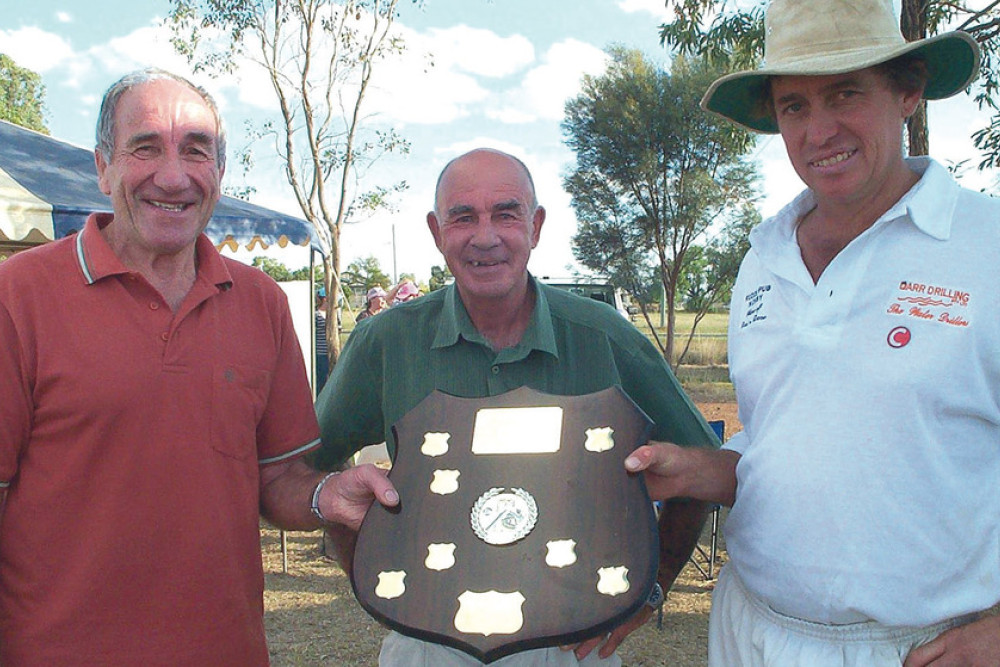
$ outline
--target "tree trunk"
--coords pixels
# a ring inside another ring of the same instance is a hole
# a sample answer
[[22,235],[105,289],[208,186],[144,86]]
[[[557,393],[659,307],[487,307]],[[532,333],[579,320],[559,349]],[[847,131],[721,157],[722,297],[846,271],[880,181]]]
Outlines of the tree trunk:
[[[925,38],[927,34],[927,13],[926,0],[902,0],[900,26],[904,38],[908,41],[912,41]],[[910,156],[929,155],[929,139],[927,123],[926,102],[922,99],[914,114],[907,120],[908,152]]]
[[324,257],[324,263],[326,275],[328,299],[328,310],[334,314],[333,318],[328,317],[326,334],[328,343],[329,368],[331,373],[338,360],[341,347],[340,342],[340,327],[336,316],[341,312],[338,307],[342,294],[342,286],[340,276],[339,236],[337,234],[331,249]]

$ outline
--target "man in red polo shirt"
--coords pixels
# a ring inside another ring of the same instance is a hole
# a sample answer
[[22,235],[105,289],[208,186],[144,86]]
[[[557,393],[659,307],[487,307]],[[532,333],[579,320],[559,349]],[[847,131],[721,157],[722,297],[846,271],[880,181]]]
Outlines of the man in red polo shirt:
[[283,293],[263,272],[221,257],[203,232],[219,196],[226,144],[217,109],[207,92],[163,71],[148,70],[125,77],[109,89],[102,106],[95,157],[102,190],[111,197],[114,214],[91,215],[80,234],[16,255],[0,268],[0,665],[266,665],[258,514],[287,529],[314,529],[329,519],[357,528],[373,496],[389,505],[398,501],[390,483],[378,469],[364,465],[332,478],[310,470],[300,457],[318,445],[318,430],[303,362]]

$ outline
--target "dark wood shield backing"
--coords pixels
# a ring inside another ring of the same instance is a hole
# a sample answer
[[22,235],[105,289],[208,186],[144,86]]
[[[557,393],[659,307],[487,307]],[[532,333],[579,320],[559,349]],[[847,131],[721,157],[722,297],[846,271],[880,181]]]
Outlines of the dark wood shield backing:
[[584,396],[554,396],[524,387],[498,396],[475,399],[460,398],[435,391],[393,426],[397,452],[389,475],[402,499],[398,508],[387,509],[376,503],[365,518],[357,540],[351,578],[357,600],[375,619],[404,634],[457,648],[487,663],[521,650],[580,642],[613,629],[639,609],[649,594],[657,573],[658,543],[655,516],[642,477],[625,472],[624,458],[648,439],[652,423],[618,386]]

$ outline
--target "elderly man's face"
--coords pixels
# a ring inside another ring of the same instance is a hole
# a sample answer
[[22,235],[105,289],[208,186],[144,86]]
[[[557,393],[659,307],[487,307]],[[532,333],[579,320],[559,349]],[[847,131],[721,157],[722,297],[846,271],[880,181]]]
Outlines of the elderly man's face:
[[772,98],[779,128],[792,164],[798,175],[814,192],[819,203],[827,201],[843,204],[862,203],[875,197],[906,168],[902,158],[902,125],[919,101],[919,94],[898,92],[892,88],[886,78],[874,68],[844,74],[823,76],[776,76],[771,81]]
[[98,150],[96,158],[101,189],[111,197],[118,234],[133,251],[156,255],[170,255],[192,247],[197,237],[204,229],[220,196],[222,171],[216,161],[218,128],[213,113],[197,92],[180,82],[164,79],[143,84],[125,93],[119,101],[115,113],[114,153],[108,163]]
[[456,160],[447,170],[441,180],[437,196],[436,213],[429,214],[428,223],[438,248],[444,256],[467,306],[480,305],[507,297],[520,298],[527,283],[527,264],[531,251],[537,243],[544,218],[544,209],[535,206],[533,192],[527,175],[521,166],[507,156],[487,151],[476,151]]

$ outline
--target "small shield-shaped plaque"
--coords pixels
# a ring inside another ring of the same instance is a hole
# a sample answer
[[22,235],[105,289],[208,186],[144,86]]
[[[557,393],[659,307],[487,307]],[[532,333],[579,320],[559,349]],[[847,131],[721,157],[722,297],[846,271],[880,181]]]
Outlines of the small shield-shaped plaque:
[[366,516],[357,539],[351,579],[357,599],[374,618],[401,633],[457,648],[487,663],[521,650],[580,642],[615,628],[641,607],[654,583],[659,562],[655,516],[642,477],[625,473],[624,458],[650,437],[651,421],[618,386],[585,396],[552,396],[525,387],[499,396],[476,399],[459,398],[435,391],[393,426],[397,453],[389,475],[402,499],[398,508],[387,509],[376,503]]

